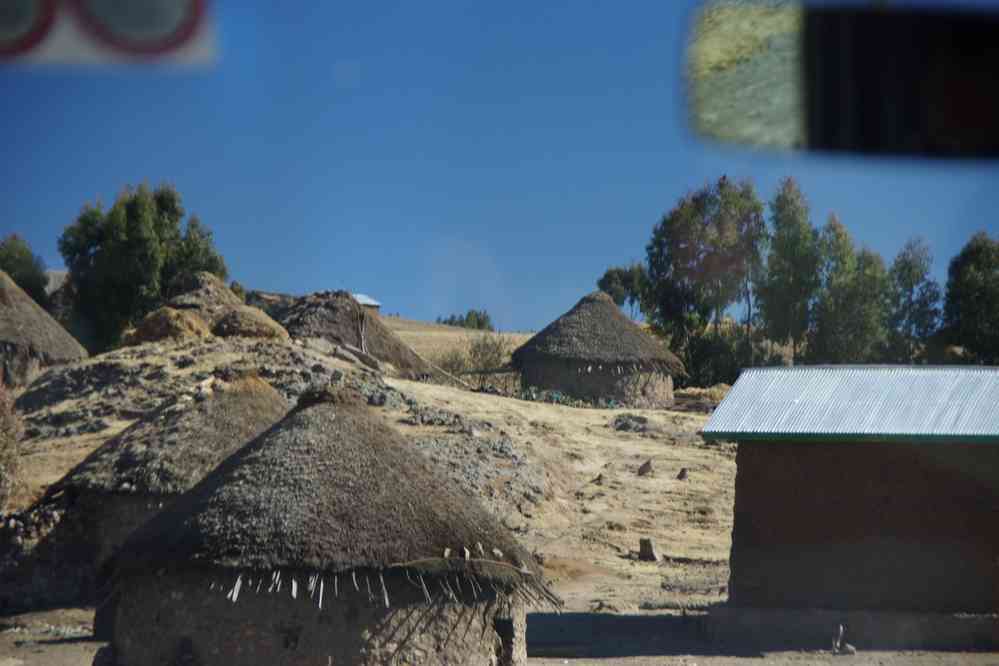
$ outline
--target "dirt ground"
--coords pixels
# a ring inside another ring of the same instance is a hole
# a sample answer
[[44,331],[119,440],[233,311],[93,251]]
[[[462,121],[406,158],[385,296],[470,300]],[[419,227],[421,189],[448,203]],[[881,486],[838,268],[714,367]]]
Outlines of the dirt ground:
[[[543,562],[544,568],[566,605],[563,616],[537,615],[529,620],[528,639],[531,666],[643,666],[655,664],[815,664],[847,662],[857,664],[999,664],[999,654],[870,652],[843,659],[824,652],[785,652],[761,654],[717,654],[685,630],[685,616],[726,598],[735,470],[733,445],[708,445],[696,434],[708,418],[701,412],[582,409],[520,400],[391,378],[386,383],[425,405],[484,422],[509,437],[520,452],[545,470],[545,502],[524,502],[501,519]],[[88,666],[103,643],[92,641],[92,609],[76,608],[0,617],[0,666],[43,664],[54,666]],[[125,424],[115,423],[108,433],[62,441],[53,439],[32,452],[26,462],[36,493]],[[599,645],[599,653],[560,650],[550,633],[585,634],[593,617],[618,617],[622,631],[590,643]],[[392,425],[409,437],[433,433],[439,427],[406,424],[403,410],[385,412]],[[646,418],[645,433],[614,429],[613,420],[624,413]],[[652,538],[662,558],[659,562],[638,561],[639,538]],[[652,473],[638,475],[638,468],[651,460]]]

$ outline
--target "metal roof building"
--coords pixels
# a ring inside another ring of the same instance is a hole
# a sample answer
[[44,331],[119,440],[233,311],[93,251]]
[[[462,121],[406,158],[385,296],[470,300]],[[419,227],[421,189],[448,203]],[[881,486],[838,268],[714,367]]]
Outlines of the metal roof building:
[[946,366],[800,366],[789,368],[753,368],[743,371],[731,391],[712,416],[702,435],[708,440],[814,440],[850,442],[871,441],[999,442],[999,368]]
[[704,439],[737,441],[737,474],[730,568],[729,605],[736,608],[815,609],[949,613],[995,613],[999,608],[999,445],[999,405],[999,367],[842,366],[746,369],[703,429]]
[[351,293],[352,297],[363,307],[377,310],[381,307],[381,303],[366,294],[360,293]]

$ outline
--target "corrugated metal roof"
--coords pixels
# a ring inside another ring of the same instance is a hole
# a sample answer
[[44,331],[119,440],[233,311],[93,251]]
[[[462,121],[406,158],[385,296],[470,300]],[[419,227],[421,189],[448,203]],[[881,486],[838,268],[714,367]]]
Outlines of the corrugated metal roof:
[[355,293],[351,295],[360,305],[365,306],[380,307],[382,304],[371,297],[365,294],[359,293]]
[[999,443],[999,367],[963,366],[800,366],[789,368],[753,368],[744,370],[727,396],[714,412],[703,432],[704,439],[763,440],[889,441],[894,440],[955,442],[968,441]]

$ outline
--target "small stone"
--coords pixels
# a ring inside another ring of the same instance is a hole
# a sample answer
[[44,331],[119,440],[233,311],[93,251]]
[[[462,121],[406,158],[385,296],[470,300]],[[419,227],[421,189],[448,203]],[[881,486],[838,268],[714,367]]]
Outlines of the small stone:
[[639,467],[637,472],[639,476],[647,476],[653,472],[653,467],[651,459],[650,459],[645,462]]
[[688,469],[684,467],[680,471],[677,476],[676,479],[682,481],[687,479],[688,477]]
[[661,556],[658,552],[652,539],[650,538],[641,538],[639,545],[639,559],[643,561],[658,562],[661,560]]

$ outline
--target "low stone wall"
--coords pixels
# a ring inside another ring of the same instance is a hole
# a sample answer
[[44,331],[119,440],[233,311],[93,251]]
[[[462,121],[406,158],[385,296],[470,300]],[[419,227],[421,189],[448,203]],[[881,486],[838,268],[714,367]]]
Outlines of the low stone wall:
[[[293,664],[323,666],[331,664],[371,665],[382,664],[488,666],[521,666],[526,664],[526,620],[523,606],[516,605],[511,611],[490,594],[480,593],[476,601],[469,595],[458,603],[445,601],[440,589],[436,590],[433,604],[426,604],[423,592],[401,576],[385,576],[391,607],[384,606],[380,581],[371,579],[372,599],[367,594],[367,579],[359,577],[360,591],[355,591],[349,576],[339,576],[338,597],[329,576],[324,581],[322,610],[318,609],[318,591],[308,593],[305,577],[298,579],[297,598],[290,596],[291,582],[286,574],[280,591],[267,592],[271,579],[268,574],[258,593],[256,581],[244,580],[235,603],[226,598],[236,579],[235,573],[219,573],[214,579],[203,572],[126,578],[119,583],[112,642],[118,666],[143,666],[147,664],[192,663],[209,666]],[[436,581],[426,579],[429,590],[438,588]]]
[[738,451],[729,597],[732,606],[755,608],[807,608],[986,613],[999,611],[999,529],[995,528],[999,499],[999,447],[982,445],[740,442]]
[[670,407],[673,403],[673,382],[671,376],[660,369],[648,367],[635,367],[631,365],[606,365],[558,361],[536,363],[522,369],[522,381],[524,385],[546,390],[557,390],[574,397],[587,400],[612,399],[631,407],[656,409]]

